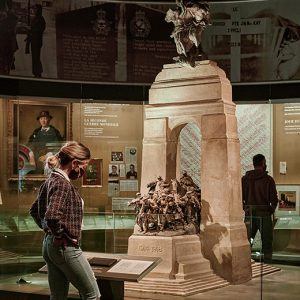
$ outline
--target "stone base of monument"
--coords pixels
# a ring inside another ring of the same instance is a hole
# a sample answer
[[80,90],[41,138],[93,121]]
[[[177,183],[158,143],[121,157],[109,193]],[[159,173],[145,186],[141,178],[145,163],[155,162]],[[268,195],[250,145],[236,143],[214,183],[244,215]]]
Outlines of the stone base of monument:
[[162,262],[157,266],[145,277],[138,283],[125,282],[125,295],[135,297],[146,298],[148,293],[152,293],[186,296],[229,285],[229,282],[216,275],[211,269],[209,261],[202,256],[201,249],[201,243],[198,235],[164,236],[143,236],[133,235],[129,238],[128,247],[128,255],[137,256],[162,257]]

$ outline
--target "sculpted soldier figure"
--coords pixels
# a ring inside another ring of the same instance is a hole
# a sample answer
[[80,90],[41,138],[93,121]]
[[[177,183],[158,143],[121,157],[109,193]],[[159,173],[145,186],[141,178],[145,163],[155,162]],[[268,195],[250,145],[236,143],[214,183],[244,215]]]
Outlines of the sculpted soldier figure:
[[198,233],[200,228],[201,204],[201,192],[198,186],[194,183],[192,179],[185,170],[179,182],[177,179],[165,180],[160,176],[158,176],[156,181],[151,182],[146,186],[149,188],[148,193],[142,196],[140,192],[136,194],[136,198],[131,200],[128,205],[134,205],[136,212],[136,223],[135,234],[160,235],[177,235]]
[[204,60],[204,53],[201,46],[201,38],[203,30],[210,24],[210,18],[209,5],[198,0],[176,0],[177,7],[175,10],[169,9],[166,14],[165,21],[174,23],[174,29],[171,35],[175,42],[178,55],[180,56],[174,58],[175,61],[187,64],[195,68],[195,60]]

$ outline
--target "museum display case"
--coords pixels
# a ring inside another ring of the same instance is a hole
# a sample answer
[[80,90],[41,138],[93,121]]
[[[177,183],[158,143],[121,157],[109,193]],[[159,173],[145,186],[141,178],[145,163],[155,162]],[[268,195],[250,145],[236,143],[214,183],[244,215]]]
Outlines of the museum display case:
[[[294,103],[282,103],[282,101],[270,101],[269,104],[237,104],[237,115],[239,127],[239,136],[241,144],[241,152],[242,176],[248,170],[252,169],[252,157],[257,153],[262,153],[266,156],[267,166],[267,170],[274,179],[276,184],[279,202],[275,212],[273,220],[274,224],[273,257],[275,261],[286,261],[299,263],[299,243],[297,243],[297,237],[299,233],[299,193],[298,154],[297,156],[299,128],[298,113],[300,106],[296,98]],[[254,247],[253,252],[254,258],[256,252]],[[256,241],[260,240],[259,234]]]
[[[0,103],[2,119],[1,128],[2,135],[1,168],[6,171],[2,173],[0,190],[1,194],[1,260],[6,263],[13,262],[14,268],[21,262],[22,267],[32,268],[31,260],[36,257],[38,263],[42,263],[40,252],[40,242],[43,235],[29,215],[28,211],[37,194],[39,186],[45,178],[44,170],[35,169],[34,156],[29,154],[31,150],[28,141],[31,134],[38,125],[37,117],[41,111],[47,111],[52,115],[51,124],[58,129],[65,140],[79,140],[91,147],[92,157],[88,170],[83,179],[75,183],[78,187],[85,201],[85,213],[82,245],[85,250],[112,253],[127,253],[128,237],[132,234],[135,222],[135,211],[128,204],[140,190],[141,157],[143,134],[143,111],[145,104],[107,103],[103,101],[47,99],[26,98],[22,99],[2,98]],[[256,153],[265,153],[268,169],[276,181],[280,202],[275,214],[274,245],[274,256],[281,260],[299,260],[299,245],[297,244],[299,211],[299,185],[297,171],[293,165],[297,162],[296,148],[291,147],[277,150],[276,137],[282,134],[282,130],[288,130],[289,134],[287,138],[293,140],[297,135],[297,126],[281,128],[278,120],[275,127],[274,118],[284,118],[281,124],[297,123],[297,114],[300,104],[237,104],[237,115],[241,153],[241,174],[252,168],[252,156]],[[199,168],[201,160],[201,129],[191,123],[184,127],[180,135],[180,170],[186,170],[193,178],[195,183],[201,187],[201,172]],[[50,143],[45,151],[54,152],[60,144]],[[277,157],[288,165],[289,169],[280,167],[281,174],[275,166],[283,164]],[[130,165],[134,166],[136,171],[130,177]],[[290,111],[293,106],[294,115],[290,112],[286,118],[285,110]],[[253,247],[254,257],[258,247]],[[115,175],[112,166],[116,166]],[[6,266],[3,270],[10,270]],[[285,257],[290,254],[294,257]],[[291,135],[291,130],[296,133]],[[280,136],[281,142],[284,137]]]
[[[92,155],[87,171],[81,180],[75,182],[85,202],[85,210],[82,248],[86,251],[93,251],[113,253],[125,253],[127,249],[127,240],[132,232],[135,216],[134,211],[127,205],[139,190],[140,173],[141,167],[140,162],[143,121],[142,104],[131,104],[122,103],[110,104],[103,102],[79,101],[55,99],[15,99],[1,99],[1,131],[3,135],[1,157],[1,167],[5,170],[2,174],[0,191],[1,199],[0,211],[1,215],[1,273],[17,272],[27,268],[34,268],[41,263],[41,243],[43,234],[28,214],[31,204],[37,195],[39,187],[46,177],[46,171],[40,163],[48,155],[56,153],[62,144],[70,140],[79,140],[90,148]],[[38,117],[46,112],[51,118],[51,126],[60,132],[61,140],[42,142],[32,140],[32,136],[36,135],[35,130],[40,126]],[[113,166],[117,167],[116,174],[111,173]]]

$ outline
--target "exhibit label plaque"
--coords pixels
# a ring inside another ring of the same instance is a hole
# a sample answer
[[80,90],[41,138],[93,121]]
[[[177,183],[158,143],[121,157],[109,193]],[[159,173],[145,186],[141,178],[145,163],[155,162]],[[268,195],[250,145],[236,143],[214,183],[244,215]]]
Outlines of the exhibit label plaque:
[[131,259],[121,259],[121,260],[106,272],[121,273],[129,274],[138,275],[142,274],[145,270],[152,265],[153,261],[129,260]]

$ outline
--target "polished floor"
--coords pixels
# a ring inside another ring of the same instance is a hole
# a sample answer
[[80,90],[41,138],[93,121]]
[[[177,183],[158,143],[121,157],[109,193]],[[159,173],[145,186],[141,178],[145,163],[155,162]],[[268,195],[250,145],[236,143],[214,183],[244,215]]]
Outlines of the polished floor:
[[[218,289],[213,290],[200,294],[192,295],[187,297],[161,296],[156,294],[147,299],[151,300],[161,300],[159,299],[168,300],[210,300],[257,300],[261,299],[266,300],[300,300],[300,266],[280,265],[273,265],[280,268],[280,271],[267,275],[253,279],[245,284],[237,285],[231,285]],[[135,300],[139,298],[124,297],[127,300]]]
[[[266,300],[300,300],[300,266],[288,265],[273,265],[280,268],[281,270],[267,275],[257,277],[244,284],[238,285],[231,285],[199,294],[192,295],[187,297],[181,297],[157,294],[148,294],[146,298],[136,298],[126,296],[126,290],[124,300],[135,300],[139,299],[158,300],[200,300],[204,299],[209,300],[236,300],[240,299],[247,300],[257,300],[261,299]],[[16,283],[21,278],[17,276],[4,277],[0,278],[0,300],[40,300],[49,299],[48,295],[49,291],[45,274],[35,273],[22,276],[28,283]],[[79,299],[76,290],[72,287],[70,290],[70,299]]]

